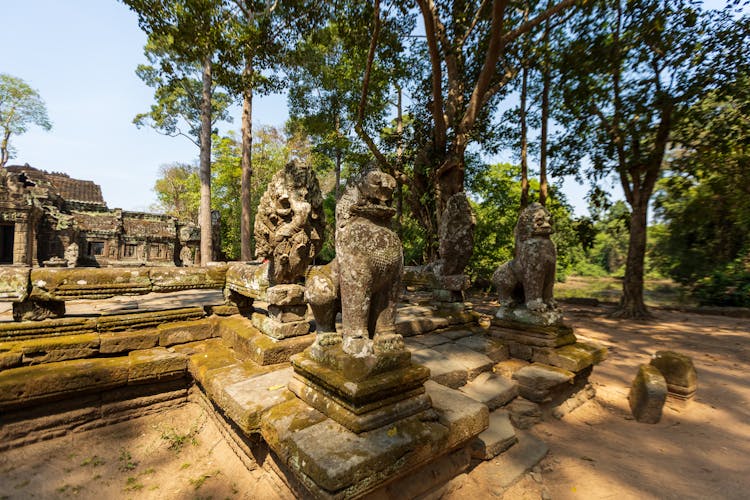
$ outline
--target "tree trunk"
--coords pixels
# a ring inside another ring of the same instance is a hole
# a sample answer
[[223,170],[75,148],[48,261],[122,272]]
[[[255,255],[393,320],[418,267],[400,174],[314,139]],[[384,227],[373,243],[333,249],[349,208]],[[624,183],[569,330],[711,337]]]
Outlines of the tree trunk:
[[541,119],[540,144],[540,185],[539,202],[542,206],[546,206],[546,202],[548,195],[547,168],[547,147],[549,116],[549,95],[550,79],[549,48],[550,22],[549,19],[545,21],[544,40],[544,51],[542,73]]
[[403,184],[402,180],[403,170],[403,120],[402,97],[402,88],[397,85],[397,124],[396,128],[397,136],[397,141],[395,173],[397,183],[396,196],[396,211],[394,228],[397,234],[401,235],[403,207]]
[[212,64],[210,56],[205,56],[203,63],[201,109],[200,154],[199,176],[200,180],[200,209],[199,222],[201,230],[200,253],[201,265],[204,266],[213,259],[212,223],[211,210],[211,142],[212,120],[212,105],[211,101],[212,87]]
[[253,234],[252,219],[252,196],[251,185],[253,169],[252,164],[252,109],[253,89],[250,81],[253,71],[251,55],[246,55],[246,63],[243,72],[245,78],[243,94],[242,123],[241,192],[241,219],[240,223],[241,237],[241,260],[246,261],[252,260],[252,238]]
[[335,156],[335,186],[334,188],[335,200],[338,201],[340,194],[341,169],[342,157],[342,151],[339,145],[341,139],[340,126],[340,118],[337,112],[335,119],[335,131],[337,139],[336,149]]
[[[523,50],[522,85],[520,99],[520,111],[519,115],[521,132],[521,186],[522,190],[521,195],[521,209],[527,208],[529,201],[528,161],[528,146],[527,137],[528,133],[527,128],[526,104],[528,88],[528,52],[526,43],[524,43]],[[524,23],[528,20],[529,9],[527,4],[524,8]]]
[[643,301],[645,250],[646,252],[648,196],[643,196],[633,202],[630,220],[629,242],[625,276],[623,282],[623,293],[618,310],[612,315],[621,318],[648,318],[650,315]]
[[526,116],[526,106],[528,79],[528,67],[524,65],[522,71],[522,85],[520,99],[520,113],[521,143],[521,186],[522,190],[521,195],[521,209],[527,208],[529,201],[528,161],[527,125]]

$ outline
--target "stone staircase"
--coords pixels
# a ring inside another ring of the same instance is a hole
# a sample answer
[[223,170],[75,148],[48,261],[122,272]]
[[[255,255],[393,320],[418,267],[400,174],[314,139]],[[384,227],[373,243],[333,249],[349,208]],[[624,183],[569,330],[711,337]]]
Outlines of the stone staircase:
[[[338,425],[297,398],[287,387],[294,373],[287,359],[314,341],[314,333],[277,341],[259,332],[245,316],[206,315],[215,309],[204,309],[203,318],[152,325],[159,312],[149,312],[146,321],[122,315],[124,328],[107,327],[74,334],[26,338],[16,335],[0,343],[0,450],[164,410],[187,402],[189,389],[194,382],[241,441],[260,438],[271,451],[278,470],[288,463],[321,464],[327,460],[317,449],[324,440],[359,460],[343,460],[325,467],[305,469],[305,478],[312,478],[301,490],[319,496],[355,496],[369,492],[370,483],[357,475],[363,470],[375,471],[383,484],[378,493],[410,491],[418,495],[466,470],[474,460],[513,458],[509,471],[517,470],[513,480],[535,465],[547,453],[544,443],[522,431],[549,414],[560,417],[593,395],[586,381],[592,366],[604,357],[602,349],[578,343],[539,351],[545,362],[510,358],[507,339],[477,325],[477,315],[467,312],[445,314],[428,307],[405,304],[400,310],[397,326],[415,362],[430,368],[431,378],[425,385],[436,417],[432,422],[407,421],[402,429],[382,428],[336,440]],[[384,451],[367,443],[397,441]],[[95,324],[117,325],[116,320],[87,319]],[[406,472],[409,476],[389,482],[389,474]],[[421,491],[413,481],[424,476]],[[429,442],[419,437],[425,433],[432,435]],[[440,458],[429,463],[427,456]]]

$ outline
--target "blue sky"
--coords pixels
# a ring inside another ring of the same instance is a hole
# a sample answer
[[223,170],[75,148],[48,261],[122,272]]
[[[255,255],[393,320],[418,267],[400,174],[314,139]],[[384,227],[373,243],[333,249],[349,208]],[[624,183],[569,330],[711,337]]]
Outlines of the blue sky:
[[[38,91],[46,103],[53,128],[49,133],[33,127],[26,134],[12,138],[17,154],[8,164],[24,164],[49,171],[61,171],[75,178],[92,180],[100,184],[109,207],[143,211],[156,201],[152,189],[159,165],[176,161],[193,162],[198,156],[198,149],[186,139],[165,137],[148,128],[138,129],[131,122],[136,113],[147,111],[153,101],[153,91],[135,75],[135,68],[146,60],[142,51],[146,35],[138,28],[136,16],[122,3],[112,0],[23,0],[3,3],[0,42],[3,52],[0,62],[0,71],[21,78]],[[255,121],[264,124],[283,124],[288,116],[285,99],[279,95],[254,100]],[[234,123],[223,128],[239,128],[240,111],[236,109]]]
[[[150,108],[154,92],[135,75],[135,67],[145,61],[142,50],[146,35],[138,28],[136,16],[123,4],[114,0],[25,0],[4,2],[2,13],[3,27],[0,31],[0,45],[3,49],[0,71],[23,79],[40,93],[46,103],[53,128],[49,133],[32,127],[25,135],[12,138],[17,154],[9,164],[28,164],[39,169],[64,172],[75,178],[92,180],[100,185],[109,207],[130,210],[147,210],[155,201],[153,186],[160,165],[172,162],[194,162],[198,156],[198,149],[185,138],[171,138],[160,135],[150,128],[137,129],[132,123],[133,116]],[[256,124],[282,125],[288,116],[285,97],[277,95],[254,99],[254,116]],[[585,188],[567,179],[563,189],[577,214],[586,214]],[[240,109],[234,108],[234,123],[221,125],[222,130],[239,128]],[[619,192],[619,185],[614,184],[612,192]]]

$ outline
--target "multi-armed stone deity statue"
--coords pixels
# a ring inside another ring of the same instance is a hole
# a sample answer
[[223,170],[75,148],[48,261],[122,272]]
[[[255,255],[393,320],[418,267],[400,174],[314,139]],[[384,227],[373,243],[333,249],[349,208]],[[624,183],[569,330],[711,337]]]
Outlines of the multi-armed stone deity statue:
[[309,323],[306,318],[307,307],[304,300],[304,287],[300,285],[309,266],[323,245],[324,219],[322,196],[318,182],[312,169],[292,161],[275,174],[261,199],[255,223],[256,255],[267,262],[267,277],[269,286],[265,293],[268,304],[268,316],[257,313],[253,314],[253,323],[259,330],[276,339],[281,339],[303,335],[309,333]]
[[520,213],[515,230],[515,258],[499,267],[493,274],[492,280],[497,289],[500,306],[496,318],[539,324],[552,324],[561,321],[562,316],[556,306],[553,296],[556,266],[556,248],[550,237],[553,231],[550,221],[550,214],[545,207],[538,203],[532,203]]
[[322,247],[325,223],[322,206],[323,201],[318,181],[312,169],[292,161],[274,175],[260,201],[255,222],[256,254],[258,258],[269,260],[269,276],[271,284],[281,284],[296,283],[302,280],[309,265]]

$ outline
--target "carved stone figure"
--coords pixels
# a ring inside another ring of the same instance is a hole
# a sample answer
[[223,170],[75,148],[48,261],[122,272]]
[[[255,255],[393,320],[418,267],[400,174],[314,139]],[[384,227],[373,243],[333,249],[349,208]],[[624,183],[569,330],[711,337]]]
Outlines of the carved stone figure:
[[528,310],[535,313],[542,313],[556,310],[553,294],[556,264],[556,249],[550,237],[553,231],[549,212],[540,203],[532,203],[520,213],[515,230],[515,258],[499,267],[493,274],[492,281],[497,288],[501,310],[513,308],[517,305],[525,305]]
[[194,265],[194,257],[192,249],[187,245],[183,245],[180,251],[179,257],[181,262],[182,266],[186,267],[190,267]]
[[397,183],[391,176],[378,170],[373,170],[348,185],[337,205],[336,262],[309,277],[306,295],[315,315],[320,334],[317,343],[321,345],[332,345],[342,340],[334,332],[334,322],[339,296],[342,310],[343,350],[349,354],[359,357],[378,352],[403,349],[403,339],[395,331],[395,320],[403,263],[402,246],[397,234],[388,227],[396,210],[389,205]]
[[66,248],[64,254],[64,258],[67,262],[67,266],[73,268],[71,267],[76,267],[78,261],[79,255],[79,245],[75,242],[71,242]]
[[323,243],[324,220],[322,195],[316,176],[311,169],[292,161],[273,177],[260,201],[255,223],[256,254],[258,258],[268,259],[271,283],[276,284],[294,283],[301,281],[314,256],[320,251]]
[[439,271],[441,276],[450,276],[462,274],[473,253],[473,235],[476,221],[465,193],[459,192],[450,197],[442,217],[439,229],[439,252],[441,260],[441,265]]

